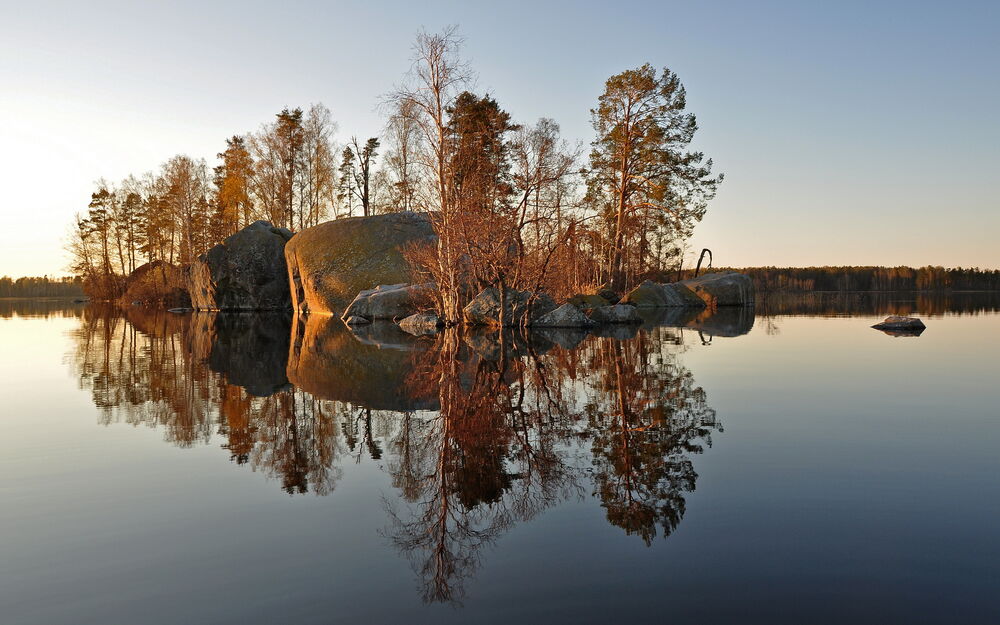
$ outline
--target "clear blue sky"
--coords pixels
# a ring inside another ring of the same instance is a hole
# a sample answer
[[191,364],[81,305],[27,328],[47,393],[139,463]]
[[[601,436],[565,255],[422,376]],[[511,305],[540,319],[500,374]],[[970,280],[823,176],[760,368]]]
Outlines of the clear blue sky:
[[691,245],[712,247],[717,265],[930,264],[1000,267],[998,188],[1000,161],[1000,2],[503,2],[271,2],[210,3],[8,2],[0,5],[0,93],[0,274],[61,274],[66,261],[60,245],[74,212],[85,208],[96,178],[116,179],[151,169],[178,152],[213,160],[227,136],[256,128],[283,107],[325,102],[340,125],[339,138],[377,134],[381,124],[376,102],[407,71],[414,33],[458,23],[465,41],[464,53],[479,74],[478,89],[490,91],[519,122],[554,117],[569,139],[590,142],[589,112],[609,75],[648,62],[678,72],[702,128],[695,144],[713,158],[727,178]]

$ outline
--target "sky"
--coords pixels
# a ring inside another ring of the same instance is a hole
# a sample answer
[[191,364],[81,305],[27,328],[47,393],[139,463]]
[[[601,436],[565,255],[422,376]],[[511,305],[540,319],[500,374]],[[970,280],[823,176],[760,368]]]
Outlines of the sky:
[[678,73],[700,127],[693,146],[712,158],[726,179],[690,242],[691,257],[704,246],[712,249],[716,266],[925,265],[1000,267],[998,192],[1000,177],[1000,3],[990,2],[545,2],[184,2],[0,2],[0,275],[65,275],[67,257],[62,248],[75,212],[85,210],[96,179],[116,180],[153,169],[177,153],[214,161],[228,136],[255,130],[282,108],[324,102],[339,125],[338,140],[379,135],[383,122],[378,102],[408,71],[415,33],[456,24],[464,40],[462,53],[476,71],[478,92],[489,91],[517,121],[531,123],[543,116],[557,120],[566,138],[585,147],[594,138],[589,117],[607,77],[646,62]]

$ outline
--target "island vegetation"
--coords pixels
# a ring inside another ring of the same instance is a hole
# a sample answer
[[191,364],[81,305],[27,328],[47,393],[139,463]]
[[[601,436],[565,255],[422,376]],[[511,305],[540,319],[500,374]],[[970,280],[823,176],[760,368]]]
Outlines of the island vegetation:
[[337,145],[332,138],[337,126],[325,105],[283,109],[257,130],[226,138],[213,167],[204,159],[182,154],[168,158],[157,171],[129,176],[118,182],[99,180],[85,210],[77,215],[70,237],[71,269],[94,298],[112,300],[121,296],[127,276],[145,262],[160,261],[183,266],[257,219],[296,233],[326,220],[413,210],[430,216],[437,239],[434,245],[407,251],[413,268],[433,278],[444,319],[457,319],[468,300],[484,288],[518,289],[564,295],[605,284],[622,293],[649,275],[675,267],[683,254],[683,242],[703,215],[723,176],[712,173],[712,161],[689,147],[699,126],[687,107],[685,90],[676,73],[647,64],[611,76],[591,113],[595,136],[585,157],[583,147],[564,140],[554,119],[519,122],[503,106],[500,94],[473,92],[474,72],[460,56],[461,39],[453,27],[438,33],[417,35],[410,71],[379,104],[386,117],[382,136]]
[[[260,298],[241,304],[213,293],[215,281],[228,282],[243,271],[226,273],[224,253],[206,254],[235,235],[257,229],[244,240],[268,237],[280,260],[266,270],[270,294],[291,290],[290,302],[269,296],[267,307],[340,314],[359,292],[401,282],[414,284],[435,314],[433,321],[448,325],[470,320],[469,306],[486,297],[490,309],[485,319],[498,325],[529,324],[534,317],[516,312],[541,302],[539,315],[553,311],[556,301],[571,302],[595,318],[588,308],[621,302],[640,307],[718,304],[718,292],[697,300],[685,289],[663,295],[660,284],[698,277],[698,270],[684,267],[689,238],[723,179],[704,154],[690,148],[699,125],[687,106],[685,89],[674,72],[647,64],[610,76],[591,112],[594,134],[588,150],[562,138],[556,120],[516,121],[497,94],[474,92],[475,73],[460,55],[461,40],[454,27],[435,34],[421,32],[415,39],[409,72],[378,103],[386,118],[381,136],[335,143],[336,122],[323,104],[283,109],[256,130],[227,137],[212,168],[205,159],[180,154],[167,159],[159,169],[113,183],[99,180],[85,211],[77,214],[67,246],[76,284],[94,299],[135,303],[189,302],[196,308],[261,308]],[[817,291],[995,291],[1000,289],[1000,271],[933,267],[868,267],[751,268],[737,270],[751,278],[731,303],[752,304],[754,294]],[[378,247],[387,232],[412,232],[392,243],[400,252],[390,261],[355,256],[341,261],[348,267],[397,265],[392,271],[346,278],[303,274],[318,266],[331,267],[331,248]],[[356,216],[376,221],[366,227],[316,228]],[[351,283],[349,291],[310,295],[308,286]],[[396,318],[409,306],[379,314],[352,315],[357,322]],[[585,324],[583,318],[563,311],[553,323]],[[597,317],[618,322],[636,319],[619,311]],[[261,251],[251,240],[241,254],[244,259]],[[395,221],[377,221],[390,214],[415,215]],[[400,291],[388,298],[416,297],[413,291]],[[289,240],[287,267],[280,251]],[[347,311],[378,309],[370,303]],[[171,296],[148,295],[160,289]]]

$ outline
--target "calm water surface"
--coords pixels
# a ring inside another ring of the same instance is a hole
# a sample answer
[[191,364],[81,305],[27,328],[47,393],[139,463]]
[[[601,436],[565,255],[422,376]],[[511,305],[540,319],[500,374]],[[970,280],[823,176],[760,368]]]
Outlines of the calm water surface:
[[[350,332],[336,318],[117,312],[80,305],[0,302],[0,622],[7,624],[224,623],[588,623],[592,622],[757,623],[1000,623],[1000,305],[992,297],[939,298],[816,296],[772,304],[755,315],[734,310],[711,318],[667,315],[598,336],[559,332],[520,337],[479,334],[416,339],[385,325]],[[919,337],[892,337],[867,327],[888,312],[919,313],[929,328]]]

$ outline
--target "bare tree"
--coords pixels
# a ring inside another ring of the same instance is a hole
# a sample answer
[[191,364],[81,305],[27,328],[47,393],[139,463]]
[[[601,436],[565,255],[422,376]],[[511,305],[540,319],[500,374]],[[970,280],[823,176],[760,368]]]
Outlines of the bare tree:
[[422,147],[417,161],[432,182],[427,205],[430,210],[438,239],[432,272],[438,284],[440,312],[447,321],[453,323],[459,321],[462,301],[460,271],[461,251],[456,228],[456,209],[452,192],[451,157],[453,147],[448,138],[448,112],[471,76],[468,66],[460,59],[459,50],[461,43],[456,27],[451,26],[438,34],[419,33],[413,49],[413,63],[407,79],[388,96],[388,101],[400,112],[406,112],[410,121],[419,131]]
[[391,112],[385,131],[389,147],[384,160],[384,169],[387,173],[390,211],[411,211],[419,208],[418,194],[420,190],[421,178],[416,169],[416,161],[422,148],[420,130],[415,120],[414,104],[410,99],[395,104],[399,107]]

